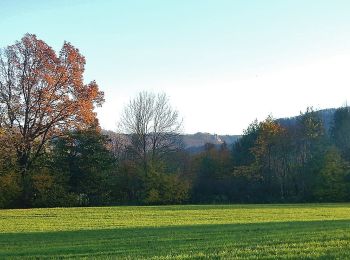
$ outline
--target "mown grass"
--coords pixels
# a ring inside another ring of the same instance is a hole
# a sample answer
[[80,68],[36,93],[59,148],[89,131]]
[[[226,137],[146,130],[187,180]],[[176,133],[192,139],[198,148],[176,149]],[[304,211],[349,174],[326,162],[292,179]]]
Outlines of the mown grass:
[[207,206],[170,206],[146,207],[67,208],[16,210],[0,210],[0,259],[7,258],[102,258],[113,259],[117,258],[136,259],[148,258],[157,259],[202,259],[249,258],[253,259],[294,258],[336,258],[341,259],[350,258],[350,204],[307,204],[303,205],[229,205]]

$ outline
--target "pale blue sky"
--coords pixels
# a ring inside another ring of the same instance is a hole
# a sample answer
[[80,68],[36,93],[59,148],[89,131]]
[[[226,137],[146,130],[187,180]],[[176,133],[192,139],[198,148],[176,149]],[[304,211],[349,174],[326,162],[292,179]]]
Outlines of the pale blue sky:
[[95,79],[106,94],[106,104],[98,112],[102,127],[114,130],[121,111],[126,102],[141,90],[164,91],[170,96],[171,102],[180,112],[184,119],[184,131],[190,133],[199,131],[223,134],[239,134],[255,118],[262,119],[271,113],[276,117],[292,116],[309,106],[320,108],[340,106],[350,99],[350,1],[294,0],[257,1],[241,0],[191,0],[65,1],[32,1],[0,0],[0,48],[12,44],[26,33],[34,33],[58,51],[65,39],[78,47],[87,60],[85,79],[89,81]]

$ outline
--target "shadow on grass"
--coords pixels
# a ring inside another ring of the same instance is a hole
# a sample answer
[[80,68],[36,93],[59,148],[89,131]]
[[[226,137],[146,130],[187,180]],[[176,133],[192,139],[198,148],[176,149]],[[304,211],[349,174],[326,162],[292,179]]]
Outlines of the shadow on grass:
[[350,220],[336,220],[332,221],[280,222],[246,224],[200,225],[187,226],[127,228],[119,229],[86,230],[74,231],[28,233],[10,233],[0,234],[0,258],[21,258],[25,257],[34,258],[54,257],[58,258],[65,257],[87,257],[91,256],[105,258],[146,258],[150,257],[169,258],[175,257],[186,258],[201,258],[206,257],[215,258],[254,257],[308,257],[316,258],[321,257],[350,257]]

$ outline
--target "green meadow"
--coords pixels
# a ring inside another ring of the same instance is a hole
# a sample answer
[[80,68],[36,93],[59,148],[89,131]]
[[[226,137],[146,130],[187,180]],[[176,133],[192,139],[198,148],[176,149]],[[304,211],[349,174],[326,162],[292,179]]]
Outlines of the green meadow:
[[27,258],[33,259],[50,258],[60,258],[143,259],[234,259],[246,258],[250,259],[299,258],[341,259],[350,258],[350,204],[288,204],[284,205],[216,205],[156,206],[139,207],[123,206],[118,207],[30,209],[0,210],[0,259]]

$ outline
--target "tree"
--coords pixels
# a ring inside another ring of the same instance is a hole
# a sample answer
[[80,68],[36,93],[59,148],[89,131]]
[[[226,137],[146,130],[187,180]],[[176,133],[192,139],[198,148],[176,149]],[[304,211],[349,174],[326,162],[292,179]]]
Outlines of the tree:
[[51,167],[60,174],[66,176],[61,176],[67,179],[67,185],[71,192],[82,197],[85,200],[80,203],[90,205],[99,205],[108,203],[110,190],[109,180],[111,173],[115,167],[115,161],[113,156],[107,148],[108,140],[106,136],[102,135],[94,128],[82,131],[75,131],[64,137],[58,138],[54,141],[52,154],[53,160]]
[[0,127],[7,130],[9,134],[16,137],[16,147],[17,159],[25,186],[28,178],[28,171],[33,162],[39,157],[44,150],[45,144],[54,137],[75,129],[83,129],[92,124],[98,124],[94,110],[95,106],[103,104],[103,92],[99,91],[98,86],[94,80],[88,84],[83,84],[83,75],[85,63],[85,59],[71,43],[65,42],[58,55],[43,41],[31,34],[26,34],[21,40],[12,45],[2,49],[0,53]]
[[192,199],[195,202],[207,202],[205,203],[218,202],[224,203],[232,199],[232,178],[231,174],[232,170],[232,160],[226,143],[223,143],[218,147],[211,143],[206,143],[204,146],[204,152],[194,156],[192,162],[192,170],[195,171],[193,180]]
[[127,183],[129,188],[123,187],[118,194],[122,197],[130,200],[149,204],[170,203],[180,202],[187,198],[188,183],[182,175],[183,162],[179,159],[183,147],[180,133],[182,124],[177,111],[170,106],[168,97],[164,94],[155,94],[147,92],[141,92],[133,99],[129,103],[125,108],[121,118],[120,125],[121,136],[127,136],[129,140],[125,150],[123,158],[118,164],[117,186],[124,186],[120,183]]
[[316,184],[314,190],[314,196],[317,201],[331,201],[335,202],[344,201],[347,197],[348,192],[349,188],[349,182],[346,180],[349,175],[349,167],[347,162],[342,158],[340,153],[338,149],[334,147],[330,147],[322,157],[316,169],[317,173],[315,179]]
[[16,140],[12,138],[12,136],[4,129],[0,127],[0,176],[8,173],[11,172],[13,173],[18,172],[16,160],[16,150],[13,144],[17,141]]
[[0,208],[18,206],[17,204],[19,197],[21,189],[19,185],[19,178],[18,169],[16,161],[16,152],[14,146],[14,140],[6,133],[5,129],[0,128]]
[[141,92],[125,107],[120,124],[121,131],[126,134],[130,135],[131,141],[130,149],[133,155],[142,162],[144,170],[147,174],[147,168],[149,163],[153,163],[158,160],[162,160],[170,153],[175,152],[182,148],[182,144],[180,135],[180,131],[182,126],[182,122],[179,118],[178,112],[170,106],[168,97],[164,94],[160,94],[156,95],[152,93],[145,92]]
[[309,199],[311,191],[311,185],[312,181],[311,172],[312,164],[314,163],[313,158],[317,156],[321,153],[323,153],[325,142],[326,135],[324,126],[319,114],[311,107],[308,107],[305,113],[301,113],[301,114],[297,121],[297,127],[295,139],[295,146],[296,152],[295,165],[297,165],[296,170],[295,182],[297,196],[304,199]]
[[248,127],[248,128],[244,130],[242,137],[237,140],[233,145],[232,154],[232,156],[235,166],[245,166],[249,165],[253,163],[255,159],[251,149],[255,144],[258,137],[259,128],[259,124],[257,120],[254,120]]
[[339,148],[341,152],[343,157],[347,160],[350,161],[350,107],[341,107],[336,110],[334,114],[334,118],[333,127],[331,128],[331,132],[332,138],[337,147]]
[[287,173],[288,167],[287,157],[285,143],[286,137],[286,129],[284,128],[270,116],[267,119],[259,124],[258,136],[255,145],[251,149],[251,150],[255,157],[255,163],[261,177],[262,183],[264,187],[264,192],[266,197],[277,197],[277,193],[279,190],[279,196],[281,200],[284,200]]

